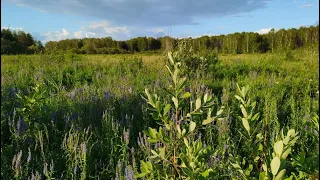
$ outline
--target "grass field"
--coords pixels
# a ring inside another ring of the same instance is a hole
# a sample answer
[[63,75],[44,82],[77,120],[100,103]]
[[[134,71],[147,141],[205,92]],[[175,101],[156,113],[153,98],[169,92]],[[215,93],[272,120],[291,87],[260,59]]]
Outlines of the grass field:
[[[150,161],[156,163],[147,158],[151,148],[158,149],[147,142],[143,131],[149,127],[158,128],[159,126],[146,108],[149,104],[141,97],[145,95],[145,87],[166,98],[169,96],[163,89],[171,84],[171,79],[165,65],[168,64],[166,55],[68,55],[27,55],[1,56],[1,179],[25,179],[36,177],[59,179],[131,179],[132,175],[141,173],[140,160]],[[292,128],[300,134],[288,157],[281,160],[281,169],[287,169],[283,178],[291,177],[299,179],[318,178],[319,158],[319,124],[311,124],[319,112],[319,56],[315,52],[301,51],[280,54],[259,54],[219,55],[219,59],[210,73],[197,72],[186,84],[194,99],[206,92],[212,92],[216,107],[225,106],[223,114],[224,120],[211,123],[201,130],[201,141],[212,148],[211,160],[206,161],[206,167],[211,167],[209,179],[255,179],[262,175],[258,172],[261,165],[248,154],[258,152],[253,141],[245,139],[238,131],[247,133],[236,114],[241,114],[238,101],[235,97],[237,86],[251,86],[248,95],[251,100],[257,102],[255,112],[260,114],[261,128],[259,123],[250,124],[251,128],[265,133],[268,138],[263,147],[272,160],[273,144],[278,141],[281,128],[285,132]],[[168,171],[158,170],[164,167],[154,165],[154,170],[145,176],[151,179],[167,178],[163,174],[169,174],[175,167],[169,165]],[[269,178],[277,176],[268,166]],[[194,141],[199,138],[199,134],[192,135]],[[267,165],[271,162],[265,158]],[[239,168],[235,167],[237,161]]]

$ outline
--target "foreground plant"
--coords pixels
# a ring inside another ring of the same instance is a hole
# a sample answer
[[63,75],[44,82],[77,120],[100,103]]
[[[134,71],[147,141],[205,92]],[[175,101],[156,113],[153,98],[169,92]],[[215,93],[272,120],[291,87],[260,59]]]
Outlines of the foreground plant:
[[[149,105],[149,109],[153,118],[160,125],[158,130],[150,127],[145,133],[147,136],[147,141],[154,145],[150,151],[146,161],[141,161],[140,169],[141,173],[137,174],[136,178],[145,177],[149,179],[205,179],[213,169],[207,166],[207,161],[213,153],[211,146],[204,146],[200,138],[196,140],[199,130],[208,124],[221,119],[220,117],[223,111],[223,107],[219,108],[215,107],[212,94],[205,94],[201,97],[197,97],[195,101],[192,100],[192,94],[184,89],[186,89],[187,78],[182,76],[179,69],[181,62],[176,62],[171,53],[168,53],[169,59],[169,65],[166,66],[172,78],[172,83],[166,91],[171,100],[169,102],[164,98],[159,97],[157,94],[151,94],[148,89],[145,89],[146,96],[146,100]],[[218,109],[214,114],[214,109]]]
[[240,107],[242,115],[237,116],[239,120],[241,120],[242,125],[246,133],[239,131],[240,135],[244,137],[245,141],[248,146],[240,148],[242,149],[246,149],[246,152],[240,154],[246,154],[246,156],[236,159],[236,162],[231,165],[241,174],[241,178],[248,179],[257,178],[257,172],[261,171],[258,175],[260,180],[275,179],[273,180],[287,179],[291,179],[294,177],[292,176],[286,178],[286,168],[288,164],[286,159],[292,152],[292,148],[295,144],[299,136],[296,135],[298,134],[294,129],[290,129],[285,137],[283,133],[283,129],[275,139],[273,144],[268,143],[267,136],[268,132],[266,126],[268,123],[259,120],[260,114],[255,112],[256,102],[252,101],[248,96],[249,86],[244,87],[240,88],[237,84],[237,95],[234,96],[240,103],[239,107]]

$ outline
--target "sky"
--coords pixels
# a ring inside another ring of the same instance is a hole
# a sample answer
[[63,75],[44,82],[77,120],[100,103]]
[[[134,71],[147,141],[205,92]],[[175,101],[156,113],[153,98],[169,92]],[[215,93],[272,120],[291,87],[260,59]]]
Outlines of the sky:
[[116,40],[126,40],[140,36],[162,37],[167,35],[178,38],[187,37],[199,37],[205,35],[211,36],[213,35],[228,34],[236,32],[251,32],[266,33],[272,28],[278,29],[285,28],[298,28],[302,26],[319,25],[319,0],[1,0],[1,30],[8,27],[12,30],[22,30],[32,34],[36,39],[45,43],[49,41],[55,41],[65,39],[92,37],[100,38],[110,36]]

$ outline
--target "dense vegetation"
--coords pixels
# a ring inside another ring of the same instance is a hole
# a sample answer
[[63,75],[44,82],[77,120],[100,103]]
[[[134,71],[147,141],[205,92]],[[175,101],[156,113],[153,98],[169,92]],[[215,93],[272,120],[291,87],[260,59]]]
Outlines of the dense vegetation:
[[[214,37],[205,37],[188,41],[180,41],[175,53],[166,56],[125,54],[121,55],[88,55],[66,54],[15,55],[1,55],[1,179],[134,179],[138,178],[155,179],[319,179],[319,125],[318,121],[319,107],[319,59],[318,50],[310,47],[318,47],[318,26],[296,30],[280,30],[273,34],[276,38],[270,41],[271,33],[264,35],[248,33]],[[88,46],[87,42],[110,40],[113,44],[110,48],[116,47],[120,43],[107,38],[101,39],[68,40],[46,44],[46,51],[50,51],[50,44],[68,51],[72,45],[62,45],[67,42],[81,42],[82,46],[76,46],[76,51]],[[273,53],[257,54],[218,55],[217,52],[232,53],[263,52],[259,45],[264,46],[263,42],[257,43],[257,36],[268,42],[268,51],[273,49]],[[237,37],[248,37],[256,43],[250,43],[248,47],[239,42]],[[216,51],[202,52],[202,42],[210,42],[204,46],[210,49],[218,47]],[[142,46],[137,42],[136,51],[145,51],[146,46]],[[128,52],[132,50],[134,40],[128,40]],[[301,44],[296,46],[295,37],[301,37]],[[222,43],[220,47],[212,44],[220,39]],[[94,51],[98,51],[99,46],[92,46]],[[280,49],[296,49],[286,52]]]
[[36,40],[35,39],[30,33],[26,33],[22,31],[12,31],[9,29],[2,29],[1,32],[1,54],[30,54],[39,53],[45,50],[41,42]]
[[[246,32],[215,36],[204,36],[197,38],[189,38],[192,44],[194,51],[210,51],[214,50],[218,53],[230,54],[253,53],[278,52],[293,50],[301,48],[311,48],[318,49],[319,45],[319,25],[315,26],[297,28],[274,30],[273,28],[268,34],[261,34],[250,32]],[[186,39],[179,39],[166,36],[167,37],[161,37],[156,39],[152,37],[139,37],[124,41],[117,41],[112,39],[111,37],[99,38],[70,39],[58,41],[50,41],[45,44],[45,51],[48,53],[64,53],[87,54],[125,54],[139,52],[155,52],[175,49],[179,43]],[[34,41],[31,35],[23,32],[12,32],[9,30],[1,30],[1,54],[31,54],[43,51],[41,43],[38,41]]]

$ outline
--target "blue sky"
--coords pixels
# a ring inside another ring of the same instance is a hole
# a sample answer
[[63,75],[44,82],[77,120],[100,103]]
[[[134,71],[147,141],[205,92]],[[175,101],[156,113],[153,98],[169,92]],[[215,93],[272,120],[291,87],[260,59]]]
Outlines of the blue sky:
[[265,33],[272,28],[276,29],[315,25],[319,23],[319,0],[201,0],[131,0],[1,0],[1,28],[7,28],[10,24],[10,29],[19,30],[23,30],[32,34],[38,40],[45,42],[53,40],[58,40],[70,38],[101,37],[110,36],[117,40],[124,40],[139,36],[148,36],[159,37],[169,34],[174,37],[185,37],[187,36],[196,37],[204,35],[215,35],[246,31],[254,32]]

